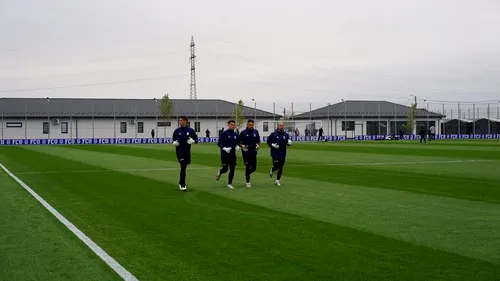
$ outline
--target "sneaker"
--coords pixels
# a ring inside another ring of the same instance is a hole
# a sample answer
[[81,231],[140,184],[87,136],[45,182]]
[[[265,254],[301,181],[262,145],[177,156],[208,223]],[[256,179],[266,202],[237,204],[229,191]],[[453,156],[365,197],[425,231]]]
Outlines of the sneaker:
[[184,187],[179,184],[179,189],[182,191],[186,191],[187,189],[187,188],[185,185]]
[[247,184],[246,182],[246,187],[249,188],[251,187],[251,183],[249,181]]
[[275,181],[275,185],[280,186],[281,186],[280,182],[281,181],[277,180]]
[[221,176],[220,171],[219,171],[216,176],[216,180],[219,181]]
[[229,189],[234,189],[234,187],[230,184],[228,184],[227,187]]

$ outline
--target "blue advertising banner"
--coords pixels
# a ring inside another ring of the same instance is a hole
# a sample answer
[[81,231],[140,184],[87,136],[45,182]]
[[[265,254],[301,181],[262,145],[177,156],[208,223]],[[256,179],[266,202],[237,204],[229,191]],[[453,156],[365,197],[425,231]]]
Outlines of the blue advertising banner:
[[[172,143],[172,138],[89,138],[84,138],[82,139],[4,139],[0,140],[0,146],[34,145],[79,145],[102,144],[167,144]],[[485,134],[467,135],[463,134],[459,135],[455,134],[453,135],[436,135],[436,139],[500,139],[500,134]],[[290,136],[290,139],[295,142],[311,142],[318,141],[318,136]],[[383,140],[387,139],[387,135],[372,135],[368,136],[356,136],[354,140]],[[339,141],[346,140],[345,136],[324,136],[323,140],[334,141]],[[218,137],[205,138],[207,137],[200,137],[198,142],[205,143],[214,143],[218,141]],[[421,136],[415,135],[404,135],[404,140],[419,140]],[[266,142],[268,137],[262,137],[262,142]]]

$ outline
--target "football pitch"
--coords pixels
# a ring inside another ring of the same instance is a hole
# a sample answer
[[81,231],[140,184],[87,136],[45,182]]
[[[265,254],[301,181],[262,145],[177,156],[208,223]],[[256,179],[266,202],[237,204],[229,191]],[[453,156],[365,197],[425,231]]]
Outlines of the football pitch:
[[[262,144],[257,171],[252,177],[252,188],[245,188],[244,167],[240,153],[232,191],[226,188],[227,173],[217,182],[215,176],[220,166],[219,148],[214,144],[197,144],[192,147],[192,162],[187,171],[187,193],[178,189],[179,166],[172,145],[96,145],[0,147],[0,163],[23,182],[139,280],[229,280],[500,280],[500,142],[496,140],[439,140],[426,144],[410,141],[295,143],[290,147],[280,187],[275,186],[269,175],[271,164],[268,145]],[[120,276],[6,172],[0,169],[0,280],[16,281],[33,280],[47,281],[78,280],[122,280]]]

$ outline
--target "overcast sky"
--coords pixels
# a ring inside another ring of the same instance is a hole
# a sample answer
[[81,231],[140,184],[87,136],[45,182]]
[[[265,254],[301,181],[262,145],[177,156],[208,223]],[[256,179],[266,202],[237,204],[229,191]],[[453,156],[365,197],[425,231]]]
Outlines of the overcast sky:
[[144,0],[140,1],[120,0],[0,0],[0,97],[81,97],[154,98],[168,92],[173,98],[189,98],[189,47],[191,35],[195,38],[197,60],[196,71],[198,99],[217,98],[235,101],[241,98],[248,104],[253,97],[258,103],[294,101],[298,103],[314,102],[314,104],[334,103],[343,99],[363,99],[386,100],[409,103],[412,93],[422,99],[441,101],[500,101],[500,0],[348,0],[341,1],[329,0],[256,0],[250,1],[226,0]]

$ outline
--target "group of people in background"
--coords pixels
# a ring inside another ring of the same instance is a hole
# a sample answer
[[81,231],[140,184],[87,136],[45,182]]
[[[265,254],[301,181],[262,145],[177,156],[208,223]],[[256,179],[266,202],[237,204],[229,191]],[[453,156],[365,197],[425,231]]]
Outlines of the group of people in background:
[[[246,187],[251,187],[250,177],[257,169],[257,155],[260,148],[260,135],[253,120],[248,120],[246,128],[241,132],[237,129],[235,120],[228,120],[226,130],[219,130],[219,138],[217,144],[219,148],[222,168],[217,173],[215,178],[218,182],[223,174],[229,172],[227,182],[227,188],[234,189],[233,184],[237,162],[237,158],[236,153],[241,150],[244,163],[246,167],[245,173]],[[186,173],[187,167],[191,162],[191,145],[198,143],[198,138],[194,130],[187,126],[188,120],[187,116],[180,116],[179,121],[180,127],[174,130],[173,137],[173,144],[176,148],[176,154],[180,167],[179,189],[182,191],[187,191],[186,182]],[[280,180],[282,175],[287,153],[287,147],[293,145],[289,135],[285,130],[284,122],[279,122],[276,130],[271,133],[266,140],[269,147],[273,165],[269,172],[271,179],[277,171],[275,185],[280,186]],[[210,133],[207,128],[206,134],[208,138]]]
[[432,126],[427,129],[424,127],[421,128],[419,132],[420,138],[420,143],[426,143],[428,139],[430,141],[435,140],[436,135],[435,128],[436,127]]

